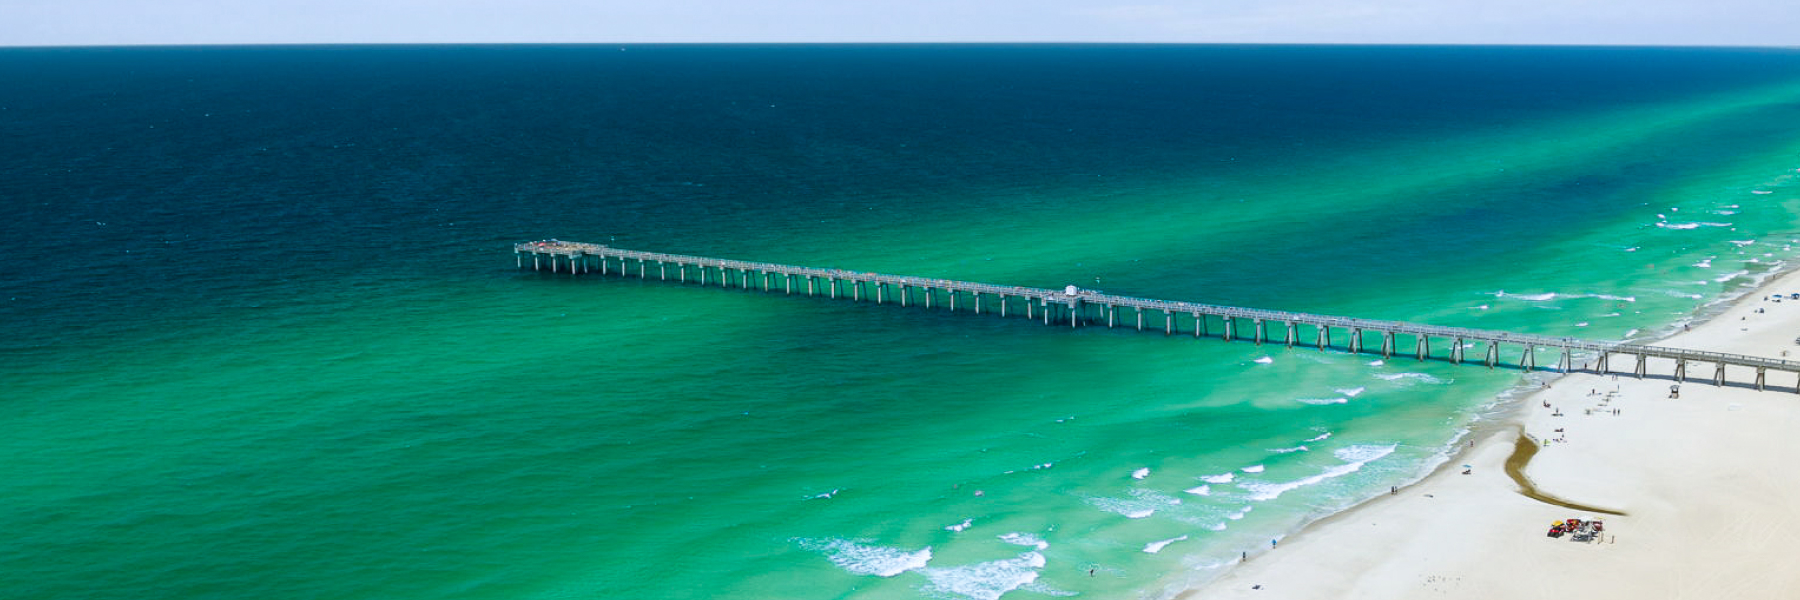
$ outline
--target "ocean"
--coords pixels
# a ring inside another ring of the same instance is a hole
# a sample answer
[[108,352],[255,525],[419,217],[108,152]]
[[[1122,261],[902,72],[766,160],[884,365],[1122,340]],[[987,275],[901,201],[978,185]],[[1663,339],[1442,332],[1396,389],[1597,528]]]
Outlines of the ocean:
[[10,598],[176,599],[489,598],[828,599],[1167,598],[1308,523],[1418,478],[1450,458],[1471,429],[1496,422],[1535,374],[1375,356],[950,312],[516,268],[511,243],[553,237],[645,250],[1044,287],[1075,285],[1143,297],[1606,339],[1654,340],[1792,263],[1800,227],[1800,50],[1702,48],[990,45],[25,47],[0,50],[0,301],[0,578]]

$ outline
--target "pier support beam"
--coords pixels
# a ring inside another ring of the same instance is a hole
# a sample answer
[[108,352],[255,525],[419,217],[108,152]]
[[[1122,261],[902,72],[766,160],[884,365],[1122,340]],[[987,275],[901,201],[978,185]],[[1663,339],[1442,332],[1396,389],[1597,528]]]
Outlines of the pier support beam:
[[1491,370],[1497,366],[1499,358],[1498,351],[1498,343],[1491,341],[1487,343],[1485,363],[1487,367]]
[[1562,349],[1558,367],[1561,372],[1567,373],[1572,371],[1573,349],[1565,345]]
[[1104,306],[1107,312],[1107,328],[1114,328],[1118,310],[1116,305],[1108,304]]
[[1297,342],[1297,324],[1293,321],[1285,321],[1285,345],[1290,348],[1294,347]]
[[1005,294],[998,294],[999,308],[999,317],[1004,318],[1007,316],[1008,308],[1007,304],[1008,296]]
[[1140,306],[1141,307],[1134,307],[1136,315],[1136,329],[1140,332],[1144,330],[1144,308]]
[[1422,334],[1415,334],[1417,342],[1417,360],[1424,361],[1427,357],[1429,353],[1429,337]]
[[1687,361],[1682,358],[1677,358],[1674,374],[1675,380],[1679,383],[1685,382]]
[[1164,310],[1165,320],[1165,336],[1169,336],[1172,335],[1174,326],[1174,320],[1172,312]]
[[971,304],[973,305],[973,313],[979,315],[981,312],[980,292],[971,292],[972,296]]
[[1597,374],[1604,375],[1609,372],[1609,357],[1611,352],[1606,350],[1602,350],[1596,362]]
[[1202,338],[1204,322],[1202,313],[1196,312],[1191,313],[1195,324],[1195,338],[1197,339]]
[[929,309],[933,306],[935,291],[934,293],[934,288],[928,286],[923,288],[925,301],[924,304],[925,308]]
[[947,288],[948,297],[948,311],[954,313],[956,310],[956,301],[957,297],[956,290],[952,288]]
[[1327,348],[1329,341],[1329,327],[1321,325],[1316,326],[1317,340],[1317,346],[1318,350],[1323,351]]
[[1253,319],[1255,343],[1257,345],[1261,345],[1265,338],[1266,331],[1264,321],[1261,319]]
[[1395,348],[1394,332],[1390,331],[1382,331],[1382,355],[1385,360],[1391,358]]
[[1357,328],[1351,328],[1351,336],[1349,342],[1349,351],[1353,354],[1359,354],[1361,350],[1362,336],[1362,330]]
[[1527,344],[1521,359],[1521,366],[1526,373],[1531,372],[1535,366],[1535,346]]
[[1641,379],[1645,378],[1647,371],[1647,355],[1640,352],[1637,356],[1635,373],[1638,378]]
[[1463,362],[1465,349],[1464,346],[1465,344],[1463,338],[1455,338],[1453,347],[1451,348],[1449,356],[1452,364],[1460,364]]
[[1715,385],[1722,386],[1724,385],[1726,377],[1726,364],[1722,362],[1717,362],[1714,378]]
[[1233,339],[1235,326],[1234,319],[1229,316],[1222,316],[1222,339],[1225,341],[1230,341]]
[[1755,386],[1758,391],[1763,391],[1765,388],[1766,367],[1757,367],[1756,370]]

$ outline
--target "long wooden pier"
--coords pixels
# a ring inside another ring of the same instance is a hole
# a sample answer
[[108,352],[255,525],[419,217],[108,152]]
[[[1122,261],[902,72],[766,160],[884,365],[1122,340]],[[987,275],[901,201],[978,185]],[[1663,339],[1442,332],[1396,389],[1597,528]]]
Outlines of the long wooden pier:
[[[1401,322],[1225,306],[1115,295],[1068,286],[1061,290],[926,278],[629,250],[589,243],[548,240],[515,244],[518,268],[529,254],[534,270],[554,273],[618,275],[787,293],[933,308],[941,304],[950,311],[993,312],[1002,317],[1013,315],[1074,328],[1085,324],[1160,330],[1166,335],[1191,331],[1194,338],[1216,336],[1226,341],[1234,340],[1347,349],[1350,353],[1377,352],[1385,358],[1408,353],[1419,360],[1440,359],[1457,364],[1516,367],[1528,372],[1539,367],[1535,354],[1544,350],[1561,352],[1552,371],[1612,374],[1611,361],[1618,356],[1632,362],[1623,374],[1647,377],[1650,359],[1673,361],[1673,380],[1686,382],[1690,362],[1713,366],[1710,381],[1719,386],[1735,380],[1766,390],[1769,370],[1800,375],[1800,361],[1675,348]],[[1334,330],[1346,334],[1346,344],[1334,344]],[[1520,358],[1505,362],[1506,345]],[[1302,327],[1311,328],[1311,343],[1301,338]],[[1727,378],[1734,370],[1754,378]],[[1576,368],[1578,354],[1592,360]],[[1378,348],[1366,343],[1371,335],[1378,336]],[[1404,337],[1409,343],[1410,351],[1400,348]],[[1433,354],[1434,339],[1442,350]]]

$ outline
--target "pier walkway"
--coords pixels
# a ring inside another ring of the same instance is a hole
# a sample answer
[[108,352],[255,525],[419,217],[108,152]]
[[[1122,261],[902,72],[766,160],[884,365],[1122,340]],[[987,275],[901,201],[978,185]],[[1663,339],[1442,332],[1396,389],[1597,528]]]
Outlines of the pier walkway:
[[[628,250],[590,243],[549,240],[515,244],[516,264],[522,269],[525,255],[531,255],[534,271],[613,274],[757,290],[807,294],[931,308],[939,304],[954,312],[960,308],[979,314],[985,309],[1003,317],[1015,314],[1048,324],[1088,325],[1162,330],[1167,335],[1191,331],[1195,338],[1216,335],[1222,339],[1346,349],[1351,353],[1378,352],[1385,358],[1407,353],[1422,361],[1432,357],[1457,364],[1472,362],[1492,368],[1503,365],[1530,371],[1537,368],[1537,351],[1560,351],[1554,371],[1612,374],[1610,362],[1618,356],[1631,361],[1630,370],[1618,373],[1646,377],[1650,359],[1674,361],[1673,380],[1686,382],[1690,362],[1711,365],[1714,385],[1737,381],[1765,390],[1769,370],[1800,375],[1800,361],[1665,347],[1368,319],[1234,307],[1116,295],[1070,286],[1057,290]],[[1311,343],[1301,339],[1302,327],[1311,329]],[[1520,357],[1509,363],[1503,360],[1502,353]],[[1434,339],[1443,350],[1433,355]],[[1590,362],[1575,366],[1578,355]],[[1800,383],[1783,389],[1800,392]],[[1410,352],[1401,349],[1402,340],[1409,342]],[[1476,361],[1467,360],[1473,348]],[[1373,335],[1377,345],[1366,344]]]

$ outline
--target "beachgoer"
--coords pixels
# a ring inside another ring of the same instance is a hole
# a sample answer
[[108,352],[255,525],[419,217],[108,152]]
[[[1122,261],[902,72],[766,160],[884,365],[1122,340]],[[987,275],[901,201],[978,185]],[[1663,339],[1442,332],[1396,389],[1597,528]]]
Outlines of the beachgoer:
[[1472,474],[1472,468],[1468,469],[1465,469],[1462,473],[1462,474],[1467,475]]
[[1391,486],[1390,489],[1390,495],[1397,495],[1397,486]]
[[1271,539],[1271,547],[1272,549],[1278,546],[1278,539]]

